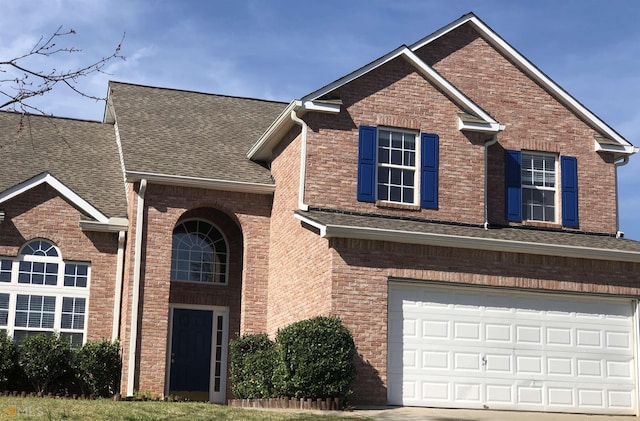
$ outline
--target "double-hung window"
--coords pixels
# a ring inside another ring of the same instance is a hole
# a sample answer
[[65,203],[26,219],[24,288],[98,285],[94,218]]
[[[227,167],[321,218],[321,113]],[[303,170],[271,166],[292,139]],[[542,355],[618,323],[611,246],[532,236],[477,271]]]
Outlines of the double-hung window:
[[88,307],[90,267],[87,263],[63,261],[58,250],[49,240],[38,239],[29,242],[23,246],[17,257],[0,257],[0,330],[4,330],[17,341],[36,334],[47,334],[58,333],[64,339],[68,340],[72,346],[80,346],[85,342]]
[[396,203],[438,209],[438,135],[400,129],[383,127],[359,126],[359,137],[357,199],[364,202]]
[[577,158],[570,156],[559,156],[554,154],[538,152],[507,150],[505,154],[505,187],[506,220],[511,222],[534,221],[558,223],[560,218],[562,226],[571,227],[578,227],[578,185]]
[[552,222],[556,222],[556,191],[557,185],[556,176],[557,172],[556,167],[556,156],[549,154],[540,154],[528,153],[522,152],[521,176],[522,196],[522,215],[525,220]]
[[385,129],[378,129],[377,178],[377,200],[384,201],[411,204],[416,204],[417,195],[416,188],[418,184],[417,157],[418,151],[417,133]]

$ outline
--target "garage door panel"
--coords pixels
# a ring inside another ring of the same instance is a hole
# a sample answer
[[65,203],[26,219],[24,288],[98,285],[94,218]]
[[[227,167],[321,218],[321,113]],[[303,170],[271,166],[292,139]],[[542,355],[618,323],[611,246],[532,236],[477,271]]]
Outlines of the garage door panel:
[[[571,296],[501,293],[484,290],[405,286],[397,284],[390,291],[390,303],[395,302],[398,307],[390,307],[389,326],[389,403],[394,404],[473,408],[515,409],[519,410],[624,414],[636,413],[632,306],[629,300],[591,300]],[[404,349],[403,364],[398,364],[397,349]],[[396,330],[401,325],[403,332]]]

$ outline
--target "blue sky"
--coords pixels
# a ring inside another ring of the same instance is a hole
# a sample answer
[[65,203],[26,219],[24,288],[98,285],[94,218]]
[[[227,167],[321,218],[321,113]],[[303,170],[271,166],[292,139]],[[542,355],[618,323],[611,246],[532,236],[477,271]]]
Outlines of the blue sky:
[[[78,32],[68,43],[83,50],[81,54],[63,56],[46,62],[47,66],[63,69],[110,54],[126,31],[123,50],[126,60],[111,63],[107,74],[94,75],[81,81],[80,88],[94,96],[105,96],[108,79],[139,84],[286,101],[301,97],[381,56],[402,44],[411,44],[471,10],[508,42],[583,104],[636,146],[640,146],[640,27],[640,3],[636,0],[482,0],[329,0],[301,2],[284,0],[222,1],[190,0],[31,0],[27,1],[3,1],[0,19],[0,60],[14,57],[31,48],[41,36],[51,34],[60,25]],[[640,158],[640,154],[619,170],[620,226],[627,238],[640,240]],[[97,120],[102,120],[104,104],[78,97],[64,88],[38,98],[34,104],[55,115]]]

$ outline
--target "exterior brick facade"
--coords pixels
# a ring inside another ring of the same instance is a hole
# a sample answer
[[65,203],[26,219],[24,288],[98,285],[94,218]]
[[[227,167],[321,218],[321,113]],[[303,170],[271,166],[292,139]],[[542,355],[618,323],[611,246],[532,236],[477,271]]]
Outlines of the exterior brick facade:
[[[48,184],[39,185],[0,203],[5,218],[0,224],[0,256],[16,257],[21,246],[34,237],[50,240],[59,248],[64,259],[91,263],[87,340],[112,337],[113,309],[122,304],[118,330],[123,353],[122,392],[135,390],[164,396],[168,389],[167,380],[171,365],[172,309],[228,309],[228,338],[265,331],[272,336],[286,324],[319,315],[338,315],[353,334],[357,350],[353,403],[386,404],[388,385],[389,284],[395,281],[426,285],[476,286],[515,291],[559,292],[582,296],[624,297],[630,301],[640,295],[640,243],[616,238],[616,161],[622,156],[593,150],[598,125],[569,107],[544,83],[535,81],[514,58],[496,49],[486,34],[470,24],[462,24],[413,51],[384,61],[341,83],[332,84],[322,96],[290,107],[306,124],[302,127],[282,109],[284,104],[117,84],[108,117],[114,119],[120,164],[125,173],[127,221],[121,298],[116,296],[118,231],[126,229],[106,216],[100,232],[80,228],[90,219],[86,212]],[[357,201],[359,126],[387,127],[439,135],[438,209],[395,203]],[[559,223],[505,221],[505,150],[534,151],[577,158],[579,227],[566,228]],[[173,233],[176,226],[190,220],[206,220],[221,232],[229,249],[227,284],[171,280]],[[180,121],[181,138],[167,127],[160,106],[158,127],[146,128],[148,113],[139,110],[163,101],[175,108],[188,106],[229,116],[223,123],[208,126],[212,117],[194,113],[193,120]],[[503,126],[498,130],[460,128],[459,114],[475,106]],[[415,62],[414,53],[454,87],[434,83]],[[317,214],[357,217],[362,225],[333,223],[337,219],[313,220]],[[255,141],[268,162],[248,161],[247,150]],[[157,163],[131,157],[138,146],[152,150]],[[142,179],[146,180],[142,226],[136,226]],[[133,302],[138,254],[140,290],[138,306]],[[485,181],[485,144],[493,139],[498,143],[488,147],[488,175]],[[340,104],[339,113],[323,112],[325,103]],[[190,162],[199,161],[195,175],[188,174]],[[398,227],[404,222],[421,225],[413,230]],[[138,317],[137,332],[131,332],[132,317]],[[209,143],[224,159],[204,149]],[[121,184],[123,174],[117,171],[111,177]],[[232,397],[231,385],[226,381],[226,398]],[[136,251],[136,236],[141,234],[141,249]],[[442,238],[460,241],[443,245]],[[486,205],[489,225],[484,229]],[[534,231],[545,235],[525,237]]]

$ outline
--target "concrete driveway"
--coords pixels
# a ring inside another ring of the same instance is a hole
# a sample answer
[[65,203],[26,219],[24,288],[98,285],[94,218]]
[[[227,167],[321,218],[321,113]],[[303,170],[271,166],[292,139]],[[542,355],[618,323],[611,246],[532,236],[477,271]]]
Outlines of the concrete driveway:
[[346,411],[342,413],[346,416],[368,418],[380,421],[493,421],[510,421],[514,420],[521,421],[633,421],[639,419],[634,416],[591,415],[579,414],[566,414],[531,412],[496,411],[488,410],[442,409],[407,407],[362,407],[350,412]]

